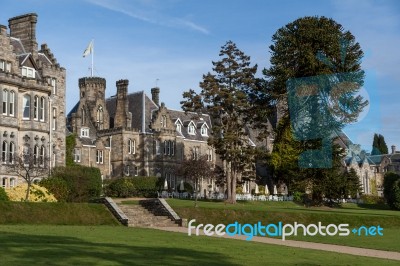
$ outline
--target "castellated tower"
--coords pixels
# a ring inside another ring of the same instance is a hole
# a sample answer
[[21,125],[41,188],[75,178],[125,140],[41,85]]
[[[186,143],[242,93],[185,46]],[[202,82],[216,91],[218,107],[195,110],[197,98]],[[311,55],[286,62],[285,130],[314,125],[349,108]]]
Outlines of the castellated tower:
[[36,34],[37,14],[31,13],[9,19],[10,36],[11,36],[20,40],[24,47],[26,52],[32,54],[34,58],[37,58],[38,49],[38,45],[36,41]]
[[116,82],[117,90],[117,94],[116,111],[114,125],[116,128],[120,127],[125,128],[129,128],[131,127],[131,123],[132,115],[129,111],[128,108],[128,102],[127,93],[129,81],[125,79],[126,80],[120,80]]
[[79,79],[80,99],[79,110],[77,110],[77,114],[80,119],[80,123],[75,124],[78,127],[94,127],[98,130],[107,129],[109,128],[109,115],[106,108],[105,99],[106,80],[104,78],[96,77],[86,77]]

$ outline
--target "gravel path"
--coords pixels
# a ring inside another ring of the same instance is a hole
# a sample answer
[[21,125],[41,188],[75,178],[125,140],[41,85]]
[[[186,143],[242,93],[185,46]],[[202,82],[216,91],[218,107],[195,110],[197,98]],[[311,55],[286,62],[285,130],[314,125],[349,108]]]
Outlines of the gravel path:
[[[285,240],[264,237],[254,236],[251,241],[256,242],[270,244],[302,248],[335,252],[354,255],[370,257],[395,260],[400,260],[400,252],[395,252],[370,249],[353,247],[337,245],[317,243],[301,241]],[[188,233],[188,229],[184,227],[157,227],[156,229],[173,232]],[[211,236],[213,237],[232,238],[236,239],[245,240],[246,236],[238,236],[232,237],[225,235],[223,236]],[[190,237],[196,237],[194,234]]]

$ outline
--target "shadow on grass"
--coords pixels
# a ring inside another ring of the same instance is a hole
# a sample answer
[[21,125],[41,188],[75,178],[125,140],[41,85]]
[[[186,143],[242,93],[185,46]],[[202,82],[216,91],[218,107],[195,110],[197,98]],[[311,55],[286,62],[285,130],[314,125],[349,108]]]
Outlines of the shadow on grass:
[[[185,248],[155,246],[150,244],[147,246],[138,246],[126,244],[114,243],[101,243],[89,242],[78,238],[62,236],[30,235],[20,233],[0,232],[1,245],[0,248],[2,266],[9,265],[98,265],[208,265],[211,261],[213,265],[235,265],[225,256],[218,253],[203,252]],[[147,241],[151,242],[151,238]]]

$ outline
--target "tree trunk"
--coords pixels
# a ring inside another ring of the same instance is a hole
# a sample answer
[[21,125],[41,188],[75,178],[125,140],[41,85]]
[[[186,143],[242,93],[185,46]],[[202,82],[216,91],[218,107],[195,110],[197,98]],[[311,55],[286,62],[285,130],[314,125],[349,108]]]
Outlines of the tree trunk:
[[26,202],[29,201],[29,197],[31,185],[31,181],[27,182],[28,185],[27,188],[25,200]]
[[227,182],[227,202],[231,203],[232,199],[232,195],[231,178],[231,172],[230,163],[229,162],[225,162],[226,167],[225,170]]
[[232,199],[231,203],[234,204],[236,204],[236,190],[237,176],[237,172],[235,168],[232,172],[232,179],[231,183],[232,189]]

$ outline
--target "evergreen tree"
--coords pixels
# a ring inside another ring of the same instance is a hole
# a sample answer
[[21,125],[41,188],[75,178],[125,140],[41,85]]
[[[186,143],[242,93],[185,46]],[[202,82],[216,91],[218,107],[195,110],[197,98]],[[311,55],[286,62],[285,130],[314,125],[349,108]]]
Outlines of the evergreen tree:
[[228,41],[220,50],[220,60],[216,62],[212,62],[214,73],[208,73],[203,76],[203,80],[200,84],[201,91],[199,95],[193,90],[184,93],[183,96],[185,100],[181,102],[182,108],[186,111],[191,111],[199,113],[205,110],[210,115],[213,122],[213,129],[210,137],[208,141],[209,145],[213,146],[223,162],[227,180],[228,202],[232,203],[236,203],[236,183],[250,163],[254,161],[253,158],[254,150],[249,141],[248,135],[245,129],[247,124],[246,115],[250,107],[247,91],[253,91],[256,84],[256,80],[254,76],[257,70],[257,65],[250,67],[250,58],[237,48],[235,43]]
[[388,148],[383,135],[375,133],[374,136],[371,155],[377,155],[384,154],[388,154]]

